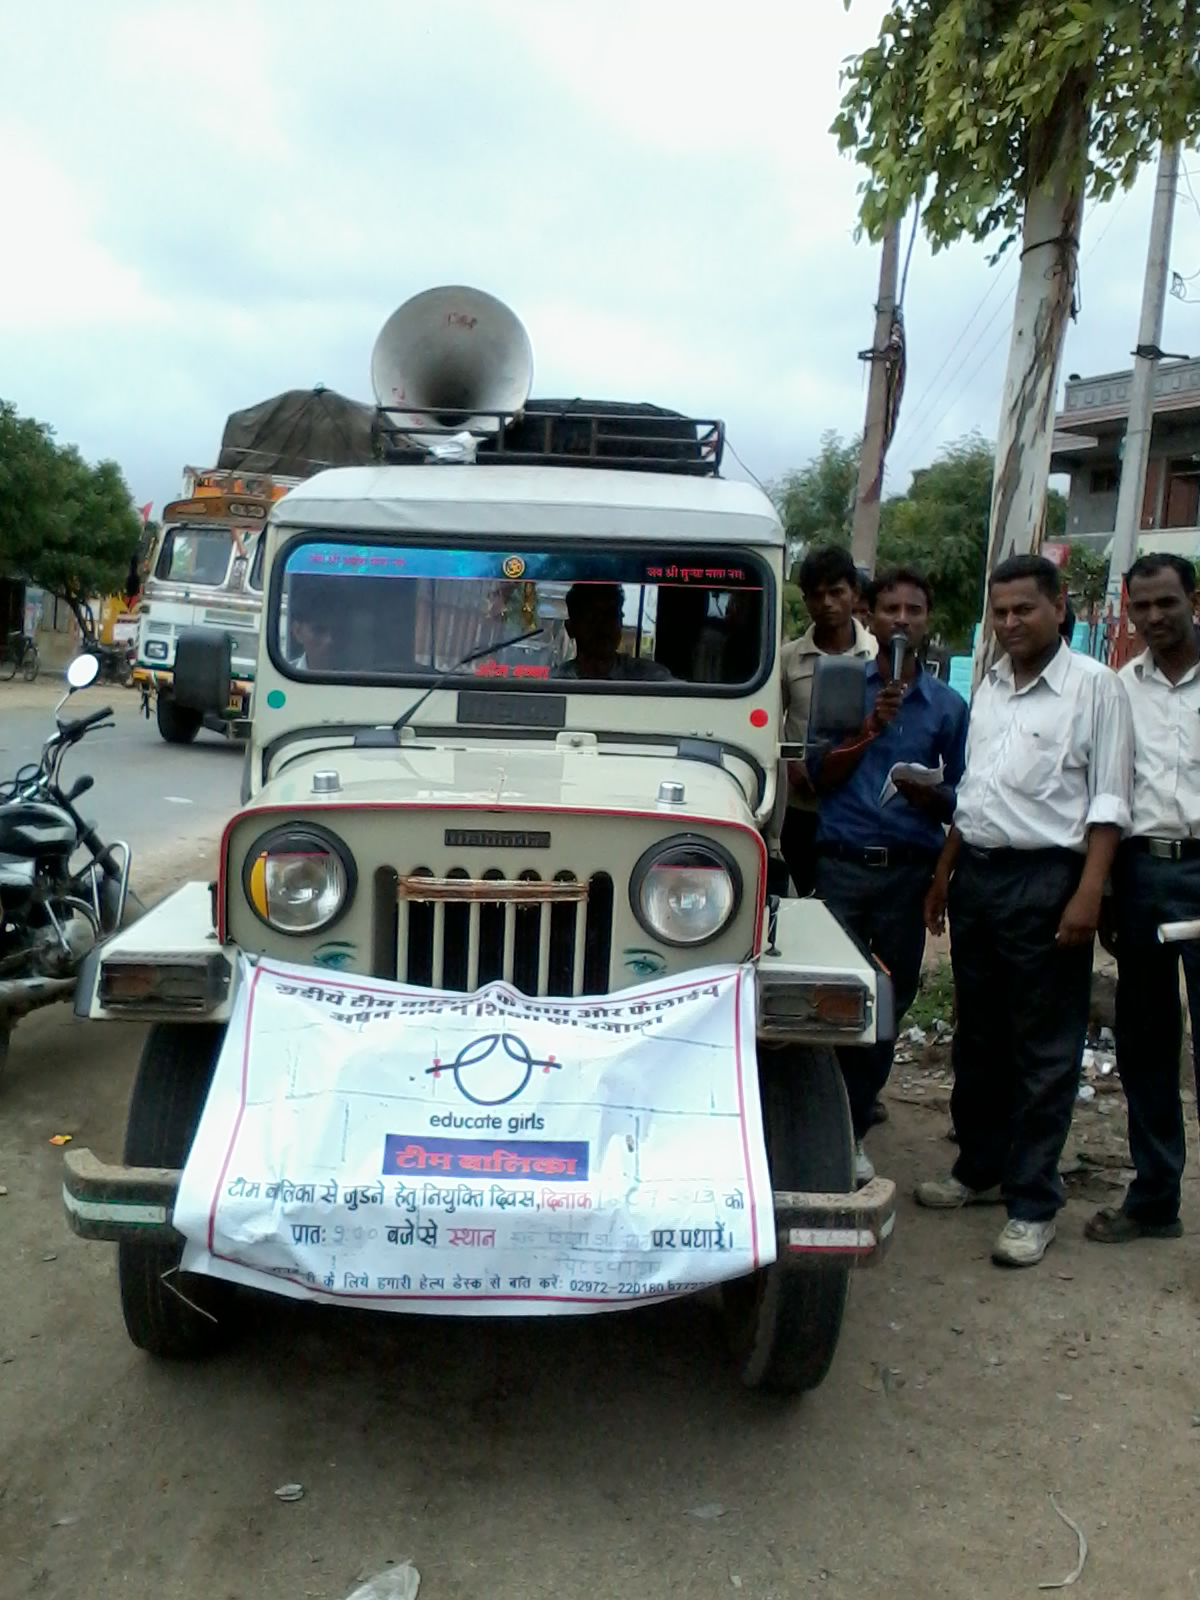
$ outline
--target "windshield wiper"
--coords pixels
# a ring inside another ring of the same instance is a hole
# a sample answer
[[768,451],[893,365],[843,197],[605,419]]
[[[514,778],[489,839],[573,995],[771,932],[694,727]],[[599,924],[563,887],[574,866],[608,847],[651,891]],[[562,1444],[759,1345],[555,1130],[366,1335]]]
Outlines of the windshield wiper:
[[392,726],[392,732],[398,735],[435,691],[467,665],[538,636],[545,631],[541,626],[511,638],[487,645],[468,654],[440,675],[415,702],[402,713]]

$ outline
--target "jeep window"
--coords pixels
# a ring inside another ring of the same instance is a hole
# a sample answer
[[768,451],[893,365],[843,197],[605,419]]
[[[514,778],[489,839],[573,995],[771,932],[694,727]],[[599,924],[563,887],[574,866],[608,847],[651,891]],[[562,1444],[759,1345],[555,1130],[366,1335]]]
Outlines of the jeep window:
[[155,571],[159,579],[205,586],[217,587],[225,581],[234,547],[233,537],[229,529],[190,526],[184,525],[169,529],[164,537]]
[[272,645],[278,666],[291,675],[328,680],[342,678],[425,683],[475,655],[458,676],[477,686],[600,688],[656,692],[698,683],[735,691],[759,680],[767,646],[769,574],[757,559],[736,548],[649,551],[559,545],[538,549],[461,549],[353,543],[322,539],[291,544],[273,595]]

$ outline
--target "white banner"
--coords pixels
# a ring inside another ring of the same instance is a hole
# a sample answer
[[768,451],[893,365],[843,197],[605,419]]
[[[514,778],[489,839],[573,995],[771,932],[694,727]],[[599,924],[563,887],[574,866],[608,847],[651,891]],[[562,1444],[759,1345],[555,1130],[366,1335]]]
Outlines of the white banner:
[[237,1000],[181,1186],[173,1220],[186,1240],[183,1268],[284,1294],[400,1311],[504,1315],[599,1310],[690,1291],[768,1265],[776,1256],[773,1206],[763,1139],[756,1064],[754,969],[711,968],[599,998],[533,999],[500,982],[467,996],[262,960],[253,968],[243,959]]

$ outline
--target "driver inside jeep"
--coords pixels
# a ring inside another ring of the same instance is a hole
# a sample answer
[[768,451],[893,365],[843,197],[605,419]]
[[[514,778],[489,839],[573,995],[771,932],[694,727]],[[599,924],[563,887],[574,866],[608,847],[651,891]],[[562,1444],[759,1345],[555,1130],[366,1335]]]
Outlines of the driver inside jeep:
[[289,607],[289,630],[294,652],[292,664],[296,670],[303,672],[321,672],[336,667],[337,611],[330,606],[329,597],[323,594],[319,585],[311,581],[294,584]]
[[555,677],[567,679],[623,681],[675,681],[667,669],[651,659],[620,653],[624,612],[624,591],[620,585],[605,583],[574,583],[567,593],[564,602],[567,615],[565,631],[574,644],[575,654],[558,668]]

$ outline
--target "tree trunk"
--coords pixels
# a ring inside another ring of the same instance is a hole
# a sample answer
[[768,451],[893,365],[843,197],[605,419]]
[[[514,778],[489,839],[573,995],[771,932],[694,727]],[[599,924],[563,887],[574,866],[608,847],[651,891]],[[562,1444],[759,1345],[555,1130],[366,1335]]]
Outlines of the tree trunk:
[[[1087,84],[1077,82],[1066,85],[1047,124],[1030,134],[1030,168],[1041,177],[1032,181],[1024,210],[1021,267],[998,432],[989,531],[987,572],[1011,556],[1038,552],[1043,535],[1059,371],[1067,323],[1073,308],[1088,132]],[[975,663],[976,684],[992,660],[994,645],[986,597]]]
[[57,596],[70,607],[80,630],[82,640],[85,644],[96,635],[95,622],[90,605],[79,596],[73,593],[61,593]]

